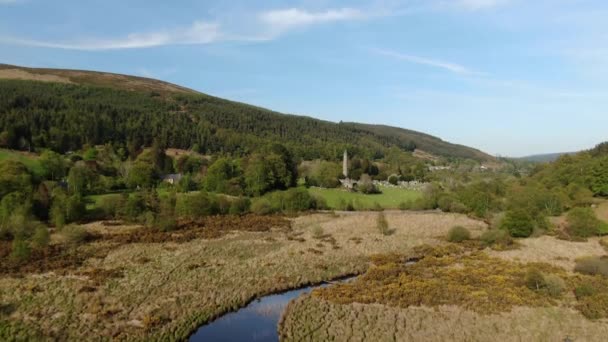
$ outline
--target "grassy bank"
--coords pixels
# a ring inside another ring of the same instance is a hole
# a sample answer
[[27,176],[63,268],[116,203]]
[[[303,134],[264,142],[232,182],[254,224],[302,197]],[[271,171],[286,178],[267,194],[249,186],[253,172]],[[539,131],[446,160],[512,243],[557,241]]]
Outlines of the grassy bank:
[[[608,296],[608,278],[595,273],[604,253],[597,238],[584,242],[568,242],[545,236],[522,240],[520,248],[507,251],[493,251],[489,253],[475,241],[436,247],[414,248],[414,255],[421,260],[413,264],[404,263],[412,254],[385,254],[372,257],[373,265],[366,273],[352,282],[315,290],[309,295],[297,299],[288,306],[279,325],[279,331],[283,341],[314,340],[349,340],[369,339],[373,340],[476,341],[494,340],[509,341],[555,341],[562,340],[603,341],[608,330],[606,303]],[[588,269],[581,266],[584,259],[594,266]],[[595,258],[581,257],[596,254]],[[569,248],[573,253],[563,252]]]

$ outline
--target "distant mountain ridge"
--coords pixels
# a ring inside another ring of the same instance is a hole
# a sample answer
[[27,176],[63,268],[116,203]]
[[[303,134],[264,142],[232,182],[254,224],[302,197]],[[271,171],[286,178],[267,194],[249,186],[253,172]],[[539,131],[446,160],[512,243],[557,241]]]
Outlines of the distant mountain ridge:
[[[10,129],[22,135],[27,143],[45,146],[58,146],[62,149],[72,149],[81,144],[95,144],[117,141],[125,146],[129,143],[150,144],[152,139],[162,139],[165,146],[186,149],[198,144],[206,152],[246,153],[266,143],[281,142],[304,158],[338,157],[345,147],[358,154],[375,155],[392,146],[411,151],[418,149],[437,156],[477,160],[481,162],[495,160],[495,158],[477,149],[447,142],[427,134],[396,127],[355,123],[336,123],[303,116],[288,115],[250,105],[218,98],[166,82],[147,78],[94,71],[18,67],[9,65],[0,65],[0,114],[11,113],[12,119],[6,115],[0,119],[0,131]],[[37,121],[45,122],[38,127],[27,127]],[[33,115],[44,115],[44,120],[34,119]],[[56,136],[48,136],[52,126]]]
[[542,163],[551,162],[552,162],[556,160],[560,157],[564,155],[573,155],[579,152],[563,152],[561,153],[556,153],[540,154],[527,156],[516,158],[517,160]]

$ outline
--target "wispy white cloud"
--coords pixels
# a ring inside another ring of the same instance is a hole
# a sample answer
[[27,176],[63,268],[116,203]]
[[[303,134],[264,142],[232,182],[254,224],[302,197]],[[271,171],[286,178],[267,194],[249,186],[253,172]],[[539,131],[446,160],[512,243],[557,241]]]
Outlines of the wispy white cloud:
[[395,51],[384,49],[372,48],[371,51],[377,54],[412,63],[442,69],[453,73],[465,75],[481,75],[482,73],[477,72],[470,69],[462,65],[454,63],[413,55],[400,53]]
[[317,12],[313,12],[296,8],[273,10],[261,13],[259,16],[260,21],[272,32],[279,33],[295,28],[303,27],[318,24],[343,21],[362,19],[366,17],[363,12],[357,9],[349,8],[333,9]]
[[23,0],[0,0],[0,5],[4,5],[15,4],[21,2],[23,2]]
[[90,51],[101,50],[131,49],[136,48],[146,48],[167,45],[192,44],[208,44],[222,39],[222,35],[218,24],[202,22],[195,22],[190,27],[178,29],[170,31],[164,31],[145,33],[136,33],[130,34],[125,37],[105,39],[94,38],[81,41],[63,42],[56,42],[9,38],[0,38],[1,42],[28,46],[75,50],[86,50]]
[[[253,15],[253,21],[256,28],[245,33],[239,33],[237,29],[224,27],[220,22],[205,22],[201,21],[195,22],[189,27],[144,33],[132,33],[123,37],[109,38],[92,38],[84,40],[70,41],[49,41],[30,39],[0,37],[0,42],[19,45],[50,48],[88,51],[148,48],[169,45],[196,45],[209,44],[224,41],[264,41],[276,39],[291,30],[320,24],[361,19],[369,17],[360,10],[351,8],[330,9],[316,12],[295,8],[272,10]],[[18,0],[0,0],[0,4],[4,1],[20,1]]]

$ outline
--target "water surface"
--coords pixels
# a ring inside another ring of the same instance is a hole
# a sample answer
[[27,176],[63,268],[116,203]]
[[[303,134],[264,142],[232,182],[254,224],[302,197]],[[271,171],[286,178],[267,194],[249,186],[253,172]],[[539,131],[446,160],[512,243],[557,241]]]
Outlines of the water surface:
[[[275,342],[279,341],[277,328],[280,317],[289,302],[293,299],[316,288],[326,286],[329,284],[322,284],[293,290],[278,294],[266,296],[252,302],[247,306],[236,311],[222,316],[216,320],[209,323],[201,327],[190,337],[189,341],[193,342],[228,341],[238,341]],[[349,281],[351,278],[344,281]]]

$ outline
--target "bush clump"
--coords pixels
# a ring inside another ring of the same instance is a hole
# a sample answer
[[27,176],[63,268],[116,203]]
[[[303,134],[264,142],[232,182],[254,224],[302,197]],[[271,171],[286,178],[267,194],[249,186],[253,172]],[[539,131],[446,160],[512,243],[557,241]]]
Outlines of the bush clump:
[[395,174],[393,174],[388,177],[388,182],[393,185],[398,185],[399,181],[399,176]]
[[470,231],[466,228],[461,226],[455,226],[449,230],[447,237],[447,241],[459,243],[470,239],[471,237]]
[[200,218],[206,216],[215,215],[219,213],[220,211],[219,203],[216,197],[208,193],[202,191],[194,194],[188,194],[178,197],[175,210],[178,216],[193,219]]
[[599,319],[608,317],[608,293],[600,293],[590,296],[584,297],[580,299],[576,307],[584,316],[590,319]]
[[252,203],[250,209],[252,213],[259,215],[267,215],[272,213],[273,209],[271,204],[269,200],[265,198],[259,198]]
[[125,196],[118,194],[113,194],[102,197],[100,200],[99,203],[100,210],[102,211],[104,218],[109,219],[115,219],[119,217],[124,210],[126,204],[126,200]]
[[240,215],[245,214],[249,211],[251,206],[251,202],[248,198],[244,197],[240,197],[238,198],[233,200],[230,205],[229,212],[230,215]]
[[501,228],[507,230],[512,237],[516,237],[525,238],[531,236],[535,229],[536,223],[532,216],[525,211],[521,210],[517,210],[513,211],[507,211],[501,223]]
[[567,215],[567,232],[572,236],[582,238],[586,238],[598,235],[602,226],[602,222],[597,218],[593,210],[587,207],[578,207],[569,211]]
[[546,289],[549,294],[554,297],[559,297],[566,289],[566,284],[564,280],[560,277],[556,275],[552,274],[545,274],[544,277]]
[[500,229],[492,229],[485,232],[481,235],[480,239],[485,246],[490,247],[499,247],[504,248],[513,245],[513,240],[507,231]]
[[159,216],[155,218],[154,227],[160,231],[164,232],[168,232],[173,231],[177,228],[177,220],[172,216]]
[[12,243],[12,248],[10,256],[14,261],[22,262],[28,260],[31,254],[31,249],[28,243],[25,239],[19,238],[15,238]]
[[608,257],[604,256],[602,257],[588,257],[577,260],[575,267],[575,272],[591,275],[600,275],[608,277]]
[[69,225],[61,228],[61,234],[65,240],[66,243],[72,245],[77,245],[82,243],[86,241],[90,238],[90,235],[83,227],[75,225]]
[[564,280],[560,277],[554,274],[542,274],[539,270],[535,269],[531,269],[526,273],[525,280],[526,286],[530,289],[534,291],[546,291],[550,296],[555,297],[559,297],[564,292],[566,288],[566,284]]
[[41,249],[47,247],[50,241],[50,234],[47,228],[41,225],[35,229],[34,233],[31,239],[32,241],[32,245],[36,248]]
[[597,290],[590,284],[585,284],[587,283],[583,284],[579,285],[581,286],[576,287],[574,292],[577,299],[579,300],[585,297],[594,296],[597,292]]

